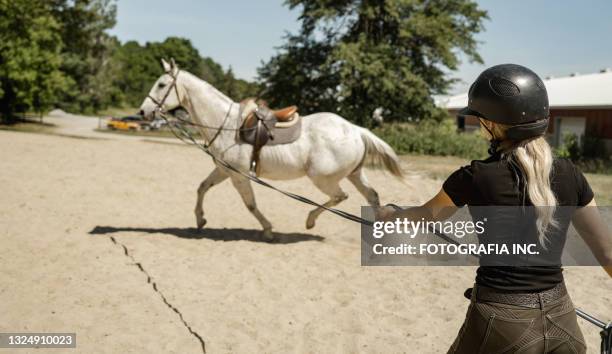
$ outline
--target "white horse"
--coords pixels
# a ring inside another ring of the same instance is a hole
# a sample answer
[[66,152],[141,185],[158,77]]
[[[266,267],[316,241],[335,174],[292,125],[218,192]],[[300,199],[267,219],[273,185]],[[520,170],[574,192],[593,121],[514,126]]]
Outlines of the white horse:
[[[378,194],[369,184],[363,170],[364,163],[377,167],[381,166],[397,177],[402,177],[398,159],[392,148],[382,140],[366,129],[354,125],[334,113],[317,113],[302,117],[302,134],[295,142],[281,145],[265,146],[261,149],[259,160],[259,176],[263,178],[283,180],[307,176],[318,189],[330,197],[324,206],[333,207],[349,197],[340,187],[339,182],[346,177],[376,210],[380,205]],[[188,72],[178,69],[173,60],[171,64],[162,59],[165,73],[158,78],[139,110],[146,119],[152,119],[159,108],[166,112],[181,107],[188,111],[191,121],[196,124],[227,129],[239,129],[242,123],[240,106],[209,84]],[[202,204],[205,193],[213,186],[229,178],[248,209],[257,219],[263,228],[263,237],[267,240],[273,240],[272,225],[258,209],[249,180],[218,165],[198,187],[195,213],[198,229],[206,224]],[[253,146],[238,140],[236,131],[200,128],[202,136],[207,142],[214,140],[210,148],[212,153],[242,171],[248,171]],[[310,212],[306,221],[306,228],[314,228],[317,217],[325,210],[319,207]]]

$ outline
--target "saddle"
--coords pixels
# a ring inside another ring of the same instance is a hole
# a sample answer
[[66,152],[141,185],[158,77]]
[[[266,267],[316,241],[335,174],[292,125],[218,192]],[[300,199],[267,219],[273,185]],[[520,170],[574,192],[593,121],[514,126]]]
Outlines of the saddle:
[[243,142],[254,146],[249,166],[251,173],[257,175],[259,168],[259,154],[261,149],[266,145],[273,145],[288,144],[297,140],[301,134],[301,118],[297,111],[297,106],[291,106],[276,110],[271,109],[263,105],[258,105],[254,99],[248,99],[240,103],[242,121],[243,122],[239,131],[239,139]]

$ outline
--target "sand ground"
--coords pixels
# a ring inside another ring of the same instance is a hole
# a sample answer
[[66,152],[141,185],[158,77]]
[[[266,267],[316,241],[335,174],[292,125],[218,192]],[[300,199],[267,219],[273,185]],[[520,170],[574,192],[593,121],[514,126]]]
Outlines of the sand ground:
[[[474,267],[360,267],[360,226],[324,213],[313,230],[305,231],[304,224],[309,207],[269,190],[254,186],[261,211],[272,221],[281,242],[273,244],[258,242],[259,226],[228,181],[210,190],[204,203],[208,224],[204,233],[196,233],[193,210],[197,185],[212,169],[212,161],[194,148],[132,139],[80,139],[58,136],[0,131],[0,332],[77,332],[77,349],[64,352],[140,353],[145,352],[202,353],[199,336],[205,343],[207,353],[444,353],[458,331],[468,304],[461,294],[473,281]],[[575,304],[601,318],[609,317],[612,306],[612,282],[600,268],[567,268],[566,279]],[[422,202],[440,188],[441,180],[420,177],[403,184],[381,172],[369,171],[369,177],[384,202],[407,204]],[[306,179],[276,183],[281,187],[321,201],[325,199]],[[364,200],[349,183],[342,184],[351,197],[340,208],[357,214]],[[596,328],[580,320],[591,353],[598,352],[599,338]],[[33,352],[59,351],[38,349]]]

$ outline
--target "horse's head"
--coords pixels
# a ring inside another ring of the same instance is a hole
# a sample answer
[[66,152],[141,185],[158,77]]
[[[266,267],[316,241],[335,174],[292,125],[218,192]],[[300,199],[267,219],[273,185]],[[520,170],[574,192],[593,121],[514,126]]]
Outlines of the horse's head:
[[156,81],[140,107],[140,113],[144,119],[150,120],[153,119],[157,111],[170,112],[180,107],[181,105],[177,85],[177,78],[179,74],[179,69],[172,58],[170,64],[166,60],[162,59],[162,63],[164,72]]

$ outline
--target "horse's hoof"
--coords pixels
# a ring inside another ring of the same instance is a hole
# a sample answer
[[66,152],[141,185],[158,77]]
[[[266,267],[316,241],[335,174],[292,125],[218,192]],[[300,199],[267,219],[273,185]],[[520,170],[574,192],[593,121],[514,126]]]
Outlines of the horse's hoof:
[[265,230],[263,230],[262,235],[262,239],[267,242],[273,242],[275,239],[273,232],[269,229]]
[[206,225],[207,221],[205,218],[201,218],[203,219],[197,220],[197,229],[200,230]]
[[313,219],[308,218],[308,220],[306,222],[306,229],[312,229],[315,225],[315,220]]

